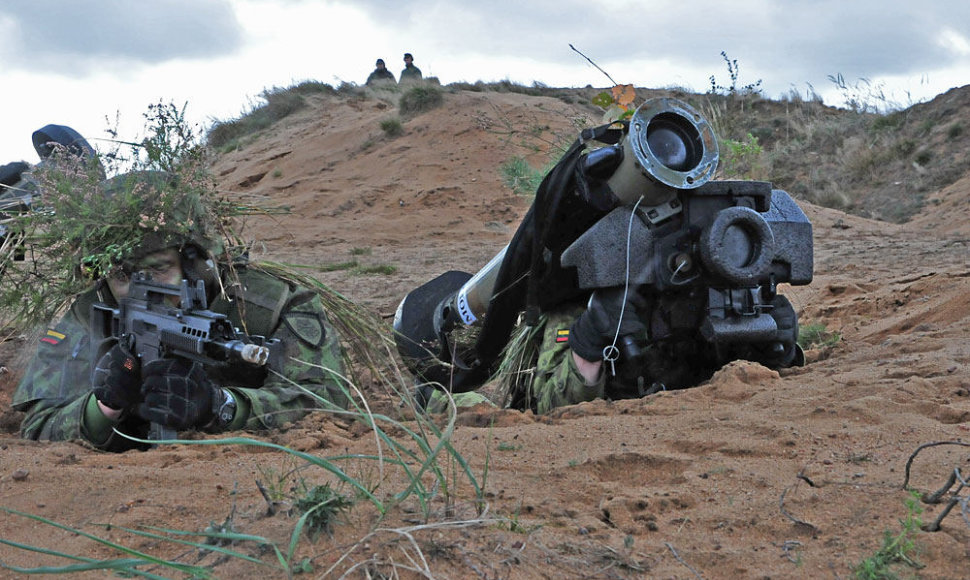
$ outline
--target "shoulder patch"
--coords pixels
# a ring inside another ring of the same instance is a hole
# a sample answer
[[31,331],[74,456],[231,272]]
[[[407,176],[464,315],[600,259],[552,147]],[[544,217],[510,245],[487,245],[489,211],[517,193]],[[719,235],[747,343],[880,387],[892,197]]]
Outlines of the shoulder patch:
[[321,315],[317,312],[288,312],[283,315],[282,319],[285,326],[302,341],[314,348],[318,348],[323,345],[326,340],[326,330]]
[[568,342],[569,338],[570,331],[567,327],[567,329],[561,329],[557,330],[555,342],[556,341],[557,343]]
[[66,338],[66,335],[53,329],[48,329],[44,336],[40,337],[40,341],[51,345],[56,346],[62,341]]

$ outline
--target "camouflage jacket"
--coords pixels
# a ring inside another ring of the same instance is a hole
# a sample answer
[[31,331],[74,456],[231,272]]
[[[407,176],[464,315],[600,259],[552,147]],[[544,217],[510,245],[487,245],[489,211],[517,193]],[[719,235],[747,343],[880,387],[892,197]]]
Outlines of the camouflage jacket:
[[[230,286],[227,291],[234,299],[218,296],[210,306],[210,310],[224,314],[247,334],[279,339],[283,342],[282,377],[265,369],[245,367],[206,369],[211,380],[229,389],[237,401],[237,414],[229,429],[257,429],[270,428],[301,417],[311,408],[327,406],[318,397],[344,408],[349,404],[337,375],[344,375],[339,337],[327,319],[318,295],[307,289],[295,287],[269,274],[253,269],[239,269],[239,286]],[[113,433],[111,427],[140,438],[147,435],[148,423],[133,415],[123,416],[120,423],[110,421],[99,411],[92,393],[92,375],[95,353],[90,332],[90,310],[93,303],[115,304],[105,284],[78,297],[57,325],[40,338],[36,353],[14,395],[13,408],[26,412],[21,428],[22,437],[45,440],[85,439],[103,450],[122,451],[139,445]]]
[[422,78],[422,73],[420,69],[412,64],[405,67],[400,74],[400,82],[419,80],[423,79]]
[[573,307],[547,314],[542,334],[541,343],[534,377],[527,387],[523,397],[512,397],[522,401],[523,405],[539,414],[544,414],[558,407],[569,405],[604,397],[606,385],[605,374],[601,374],[596,384],[588,385],[576,366],[568,340],[571,325],[582,311],[583,307]]
[[[696,382],[702,369],[694,368],[686,359],[670,358],[667,351],[660,349],[638,358],[633,365],[622,358],[613,366],[605,362],[596,383],[588,384],[577,367],[569,344],[571,327],[584,308],[580,305],[565,306],[560,310],[545,313],[534,373],[532,380],[515,385],[510,398],[512,406],[523,409],[530,408],[538,414],[547,413],[555,408],[600,398],[616,399],[639,398],[666,388],[663,378],[677,389]],[[674,362],[674,370],[666,369],[662,375],[654,357]]]
[[380,69],[378,68],[371,72],[366,81],[367,86],[382,82],[391,83],[396,83],[396,80],[392,72],[386,69]]

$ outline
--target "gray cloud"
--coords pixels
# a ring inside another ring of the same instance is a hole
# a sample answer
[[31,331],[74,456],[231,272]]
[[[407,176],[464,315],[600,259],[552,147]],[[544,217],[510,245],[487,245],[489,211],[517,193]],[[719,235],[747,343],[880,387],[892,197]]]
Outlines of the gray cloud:
[[915,76],[970,60],[969,55],[943,47],[940,34],[948,29],[970,40],[970,4],[944,0],[857,2],[838,0],[751,0],[726,3],[721,0],[682,1],[664,0],[619,0],[599,3],[582,0],[523,2],[519,0],[468,1],[464,0],[407,0],[391,4],[385,0],[363,0],[354,5],[368,11],[376,21],[390,17],[415,29],[413,36],[433,40],[435,48],[453,55],[485,53],[497,56],[522,56],[566,64],[582,62],[567,46],[571,43],[599,63],[632,61],[641,59],[671,62],[685,67],[708,68],[719,77],[728,75],[719,52],[738,60],[742,73],[770,76],[777,85],[823,80],[828,74],[843,73],[849,78],[901,75]]
[[0,7],[0,18],[5,33],[0,41],[0,53],[5,67],[82,74],[94,67],[139,64],[156,64],[176,58],[206,58],[229,54],[241,45],[242,29],[229,3],[224,0],[155,0],[140,2],[124,0],[85,1],[71,0],[6,0]]

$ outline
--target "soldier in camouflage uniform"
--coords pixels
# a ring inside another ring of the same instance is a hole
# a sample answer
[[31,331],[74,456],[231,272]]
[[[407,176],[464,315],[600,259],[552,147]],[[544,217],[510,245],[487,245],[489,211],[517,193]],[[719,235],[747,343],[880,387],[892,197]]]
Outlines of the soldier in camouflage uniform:
[[[642,397],[663,390],[687,388],[708,379],[721,364],[699,351],[695,340],[654,341],[652,346],[635,353],[621,353],[626,338],[636,343],[647,343],[648,333],[646,314],[651,311],[644,296],[635,289],[597,289],[586,304],[565,305],[544,314],[534,372],[530,379],[511,382],[509,396],[510,406],[543,414],[559,407],[602,398],[615,400]],[[789,333],[792,345],[797,337],[797,317],[790,303],[780,297],[773,302],[773,314],[781,332]],[[772,367],[781,366],[773,358],[752,358]]]
[[396,84],[396,80],[393,74],[386,67],[383,59],[377,59],[374,70],[369,75],[366,81],[366,85],[374,85],[383,83],[390,84]]
[[[512,393],[512,406],[519,408],[530,408],[539,414],[547,413],[555,408],[606,397],[609,390],[615,397],[616,377],[610,376],[610,389],[606,388],[608,372],[604,372],[604,351],[616,337],[621,306],[613,295],[605,299],[602,294],[595,294],[586,308],[574,304],[545,314],[534,376],[517,391]],[[623,323],[619,336],[627,336],[646,331],[631,307],[623,309]]]
[[[530,372],[510,372],[504,376],[508,391],[507,402],[509,407],[524,410],[529,409],[538,414],[545,414],[556,408],[602,398],[625,398],[647,394],[643,392],[630,394],[628,375],[630,371],[640,371],[620,365],[613,369],[604,359],[604,350],[622,337],[646,335],[646,327],[637,316],[635,302],[640,301],[633,294],[626,300],[622,291],[611,290],[595,292],[586,305],[570,304],[543,314],[538,330],[531,340],[539,343]],[[457,407],[467,407],[484,402],[490,404],[489,400],[476,391],[453,395]],[[448,407],[447,398],[436,389],[428,398],[426,409],[430,412],[445,412]],[[505,354],[509,361],[522,354],[509,349]],[[515,365],[507,362],[503,367],[509,368]]]
[[422,78],[422,73],[420,69],[413,64],[413,56],[409,53],[405,53],[404,56],[405,67],[400,74],[400,84],[406,84],[407,82],[420,81]]
[[[36,354],[13,398],[13,408],[27,413],[20,431],[25,438],[48,440],[84,439],[102,450],[121,451],[142,446],[116,434],[115,430],[144,439],[152,422],[177,430],[196,429],[214,433],[244,429],[268,429],[299,418],[310,410],[331,404],[345,409],[349,403],[339,382],[344,372],[339,336],[329,322],[318,295],[251,266],[235,264],[232,275],[227,267],[216,265],[210,257],[218,245],[202,231],[177,241],[169,236],[148,236],[140,251],[126,259],[112,274],[99,278],[93,288],[79,296],[62,319],[41,337]],[[226,316],[247,334],[281,340],[283,347],[282,368],[278,375],[264,368],[255,369],[242,365],[226,368],[203,368],[200,364],[182,359],[159,359],[141,367],[123,340],[106,349],[95,345],[90,322],[91,305],[101,303],[114,308],[127,293],[129,276],[141,270],[151,275],[154,281],[177,285],[183,279],[205,281],[211,310]],[[145,189],[146,199],[155,193],[151,187]]]

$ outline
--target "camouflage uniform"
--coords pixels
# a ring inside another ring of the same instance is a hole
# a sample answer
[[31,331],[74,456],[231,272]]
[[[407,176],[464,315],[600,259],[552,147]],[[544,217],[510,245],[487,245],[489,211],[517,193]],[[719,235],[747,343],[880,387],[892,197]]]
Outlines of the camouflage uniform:
[[[327,319],[318,295],[253,268],[237,268],[240,285],[227,287],[232,300],[219,295],[209,309],[226,316],[247,334],[280,339],[284,346],[281,377],[267,371],[244,366],[208,370],[209,377],[218,385],[229,389],[237,402],[236,417],[226,430],[270,428],[302,417],[308,409],[324,406],[310,392],[344,409],[349,404],[336,375],[344,375],[339,337]],[[80,296],[60,322],[40,339],[39,349],[13,397],[13,408],[27,413],[21,427],[22,437],[46,440],[84,439],[103,449],[119,451],[140,446],[113,433],[111,427],[143,439],[148,431],[148,423],[132,414],[122,417],[120,423],[105,418],[92,394],[92,371],[95,361],[90,334],[90,307],[97,302],[116,306],[106,285],[100,282],[99,286]]]
[[[530,408],[539,414],[546,413],[557,407],[603,398],[616,400],[643,397],[660,391],[688,388],[706,381],[728,360],[741,359],[755,361],[770,368],[783,368],[792,365],[792,351],[778,353],[766,345],[755,343],[745,350],[728,351],[722,354],[693,333],[679,333],[666,329],[654,318],[654,340],[648,340],[647,330],[636,337],[638,344],[648,344],[631,364],[621,357],[613,367],[605,361],[596,384],[588,385],[576,366],[569,343],[571,328],[586,308],[582,305],[570,305],[544,314],[545,320],[532,380],[510,385],[510,406],[521,409]],[[789,301],[780,295],[772,301],[771,315],[778,326],[777,336],[795,350],[798,331],[796,314]]]
[[547,413],[555,408],[605,397],[606,383],[605,373],[602,372],[596,384],[588,385],[576,366],[568,340],[571,325],[583,310],[580,305],[547,314],[542,333],[541,343],[534,377],[531,382],[525,386],[525,392],[513,397],[513,405],[531,408],[538,414]]
[[[509,406],[520,410],[531,409],[538,414],[545,414],[558,407],[604,398],[607,384],[604,372],[595,384],[588,385],[576,366],[568,340],[571,325],[584,310],[584,306],[576,305],[545,314],[539,323],[542,328],[538,354],[531,380],[520,378],[530,376],[525,373],[506,378],[509,382]],[[455,405],[460,408],[468,407],[481,403],[493,404],[489,399],[476,391],[454,395]],[[446,412],[448,408],[447,397],[436,389],[431,395],[426,406],[426,411],[437,413]],[[516,353],[506,351],[506,356],[514,358]]]
[[396,84],[396,80],[393,74],[385,68],[377,68],[371,72],[366,81],[366,85],[373,85],[381,83]]
[[412,81],[418,81],[422,79],[422,73],[420,69],[412,64],[407,64],[400,74],[400,83],[404,84],[405,82]]

